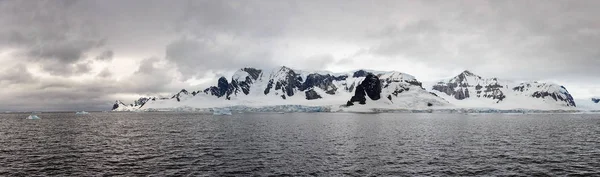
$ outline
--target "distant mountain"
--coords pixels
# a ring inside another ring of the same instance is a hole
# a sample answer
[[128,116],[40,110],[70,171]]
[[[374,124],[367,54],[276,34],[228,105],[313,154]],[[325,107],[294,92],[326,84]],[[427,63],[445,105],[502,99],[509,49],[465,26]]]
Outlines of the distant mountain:
[[560,109],[577,106],[571,95],[564,86],[549,83],[533,82],[523,82],[519,83],[506,80],[501,80],[497,78],[484,78],[469,71],[465,71],[454,77],[437,83],[430,88],[436,93],[458,107],[480,107],[506,109],[522,108],[529,109]]
[[[382,71],[360,70],[344,73],[335,73],[323,71],[307,71],[297,70],[283,66],[272,69],[243,68],[235,72],[232,78],[220,77],[215,85],[204,89],[190,91],[183,89],[167,98],[143,97],[128,105],[118,100],[113,107],[113,111],[162,110],[173,110],[177,108],[189,109],[240,106],[256,107],[271,107],[285,105],[297,105],[301,107],[289,106],[285,109],[298,108],[307,108],[301,106],[327,106],[332,109],[428,109],[490,108],[495,109],[521,109],[554,110],[573,109],[577,106],[573,98],[566,88],[557,84],[536,82],[517,82],[492,78],[485,78],[468,71],[463,72],[452,78],[440,81],[431,86],[431,92],[427,91],[417,79],[411,75],[395,71]],[[598,103],[600,99],[595,98],[591,101]]]
[[345,73],[335,73],[320,71],[312,72],[292,69],[284,66],[270,70],[264,70],[253,68],[243,68],[234,73],[230,81],[224,77],[219,78],[216,86],[190,92],[184,89],[174,95],[169,99],[142,98],[133,105],[128,106],[117,100],[113,110],[162,109],[166,108],[187,107],[201,108],[242,105],[252,106],[293,105],[353,107],[352,106],[380,108],[423,108],[448,105],[447,101],[425,90],[420,82],[412,76],[404,73],[393,71],[387,72],[379,71],[361,70]]

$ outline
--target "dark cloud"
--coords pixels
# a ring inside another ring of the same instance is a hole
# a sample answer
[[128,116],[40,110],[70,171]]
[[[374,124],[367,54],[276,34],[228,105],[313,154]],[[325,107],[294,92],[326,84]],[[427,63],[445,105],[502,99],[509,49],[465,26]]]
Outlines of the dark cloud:
[[23,64],[18,64],[16,65],[11,67],[1,72],[0,73],[0,86],[4,85],[4,86],[12,84],[27,83],[31,82],[36,80],[28,70],[26,66]]
[[592,83],[598,83],[600,60],[600,24],[597,19],[600,1],[589,0],[571,1],[495,1],[491,0],[473,1],[410,1],[396,0],[371,2],[359,1],[270,1],[258,0],[236,1],[186,1],[137,0],[123,1],[34,1],[0,0],[0,60],[4,65],[0,66],[0,98],[4,100],[19,100],[8,103],[1,100],[0,108],[15,108],[36,105],[59,109],[91,107],[98,108],[98,104],[106,105],[118,98],[129,99],[139,94],[146,95],[164,94],[191,87],[183,80],[198,79],[231,72],[243,67],[269,68],[281,65],[302,69],[326,69],[347,70],[364,68],[405,71],[420,78],[433,80],[451,76],[467,68],[483,76],[522,80],[551,80],[572,85],[591,94],[598,89]]
[[[0,3],[0,27],[0,48],[8,48],[21,50],[25,57],[29,60],[44,65],[42,68],[52,74],[67,75],[73,74],[73,71],[81,71],[72,69],[72,65],[84,59],[86,53],[105,44],[105,39],[94,34],[91,24],[76,13],[76,9],[81,8],[76,1],[4,1]],[[80,69],[82,66],[74,66]]]

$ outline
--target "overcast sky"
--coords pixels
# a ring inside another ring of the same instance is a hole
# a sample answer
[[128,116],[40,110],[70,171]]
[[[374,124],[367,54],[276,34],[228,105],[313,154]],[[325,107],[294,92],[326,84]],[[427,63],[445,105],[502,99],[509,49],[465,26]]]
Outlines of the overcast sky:
[[31,0],[0,0],[0,110],[24,111],[37,110],[107,110],[117,98],[129,103],[138,96],[172,94],[183,88],[198,90],[215,83],[218,76],[230,76],[232,72],[242,67],[270,68],[283,65],[298,69],[327,70],[338,72],[364,68],[378,70],[394,70],[412,74],[422,81],[433,81],[451,77],[466,69],[485,77],[496,77],[520,81],[535,80],[554,82],[565,86],[577,99],[600,95],[600,0],[541,0],[537,1],[517,0],[476,0],[378,1],[326,0],[315,1],[297,0],[182,1],[174,0],[91,0],[87,1]]

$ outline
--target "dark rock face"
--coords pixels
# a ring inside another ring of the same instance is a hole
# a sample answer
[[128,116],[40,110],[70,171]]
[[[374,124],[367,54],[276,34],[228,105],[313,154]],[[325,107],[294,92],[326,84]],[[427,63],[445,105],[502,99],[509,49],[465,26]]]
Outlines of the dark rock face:
[[309,90],[305,91],[306,99],[309,100],[319,99],[322,98],[318,93],[311,89],[312,90]]
[[354,72],[352,77],[356,78],[359,77],[365,77],[370,74],[373,74],[364,70],[360,70],[355,72]]
[[218,83],[217,81],[217,86],[213,86],[208,88],[204,90],[204,93],[212,95],[219,97],[224,97],[229,100],[231,95],[236,95],[241,93],[245,94],[249,94],[251,85],[253,84],[255,80],[259,78],[262,73],[262,70],[251,68],[244,68],[240,70],[248,73],[248,77],[242,78],[232,79],[231,83],[224,77],[219,78]]
[[349,106],[353,105],[354,102],[359,102],[359,104],[366,104],[366,100],[364,87],[361,85],[360,85],[356,87],[355,94],[350,100],[347,105]]
[[458,100],[461,100],[469,98],[473,96],[469,91],[469,87],[473,88],[474,86],[476,95],[474,96],[480,97],[491,98],[500,102],[506,97],[501,90],[502,86],[497,83],[497,79],[493,78],[489,80],[492,84],[483,86],[479,84],[475,85],[470,85],[467,80],[469,77],[475,79],[482,80],[482,78],[468,71],[465,71],[460,74],[452,79],[448,83],[443,82],[439,82],[431,89],[442,92],[448,95],[453,97]]
[[117,100],[113,106],[112,110],[114,110],[118,108],[119,108],[120,104],[123,105],[125,105],[123,103]]
[[367,95],[368,96],[373,100],[379,100],[381,96],[381,94],[380,96],[382,90],[381,83],[378,77],[372,74],[368,74],[365,79],[361,84],[361,85],[364,89]]
[[260,70],[252,68],[244,68],[240,70],[247,72],[249,76],[245,78],[238,78],[244,80],[232,80],[231,85],[232,88],[233,86],[233,93],[237,95],[240,91],[246,95],[248,95],[250,91],[250,88],[254,81],[258,79],[262,73],[262,70]]
[[562,95],[555,93],[543,92],[537,91],[532,94],[532,97],[539,98],[541,98],[550,97],[556,101],[562,101],[567,103],[567,106],[571,106],[576,107],[576,103],[574,101],[573,97],[568,93],[564,94],[567,96],[565,97],[562,96]]
[[252,68],[244,68],[240,70],[247,72],[251,78],[251,79],[255,80],[258,79],[258,78],[262,72],[263,71],[258,69]]
[[264,94],[267,95],[270,91],[273,86],[273,80],[270,80],[267,85],[266,89],[264,90]]
[[284,79],[278,80],[276,81],[272,79],[268,82],[266,89],[264,91],[265,95],[270,93],[273,89],[277,91],[281,90],[285,95],[289,97],[294,95],[294,90],[304,91],[308,91],[314,88],[319,88],[323,90],[328,94],[334,95],[338,88],[332,82],[337,81],[345,80],[348,76],[335,76],[328,74],[323,75],[317,73],[309,74],[304,81],[301,76],[297,73],[287,67],[283,67],[279,70],[279,74],[284,74]]
[[[541,91],[535,91],[531,96],[535,98],[543,98],[550,97],[556,101],[560,101],[568,103],[567,104],[567,106],[572,106],[576,107],[576,104],[571,94],[567,92],[563,93],[562,92],[558,93],[553,92]],[[526,84],[522,84],[518,86],[513,88],[512,90],[518,92],[522,92],[527,91],[531,88],[538,88],[543,87],[543,85],[539,85],[536,87],[532,86],[532,85],[528,83]],[[560,86],[560,87],[566,91],[566,89],[564,86]]]
[[275,90],[282,90],[283,93],[289,97],[294,95],[294,89],[298,88],[301,84],[302,83],[302,79],[299,74],[295,73],[294,71],[289,68],[286,67],[282,67],[279,71],[280,74],[284,74],[284,79],[276,81],[272,79],[270,80],[268,85],[267,88],[264,93],[267,94],[269,93],[271,89],[273,84],[275,84]]
[[181,91],[171,97],[171,99],[175,99],[179,102],[180,101],[180,97],[183,95],[188,95],[189,93],[187,90],[183,89]]
[[154,102],[155,98],[146,97],[142,97],[138,99],[139,100],[134,101],[134,106],[138,107],[139,106],[140,108],[145,105],[148,101],[153,100]]
[[595,103],[600,103],[600,98],[592,98],[591,100]]
[[217,87],[213,86],[204,90],[204,93],[213,95],[218,97],[222,97],[224,96],[227,98],[225,99],[230,99],[230,95],[234,92],[238,85],[237,86],[237,82],[234,82],[231,84],[230,85],[225,77],[220,77],[218,81]]
[[317,74],[309,74],[304,82],[299,86],[299,90],[303,91],[311,89],[315,87],[325,90],[327,94],[334,95],[338,88],[333,84],[333,81],[339,81],[344,80],[348,77],[346,76],[340,76],[336,77],[329,74],[325,75]]
[[221,77],[220,79],[219,77],[218,83],[218,87],[217,92],[218,90],[218,95],[223,96],[226,94],[228,94],[229,89],[230,91],[229,86],[230,86],[226,78],[225,77]]
[[[378,77],[372,74],[368,74],[362,82],[356,87],[355,94],[350,100],[349,103],[358,102],[360,103],[358,104],[366,104],[366,96],[373,100],[379,100],[381,97],[381,90],[382,92],[381,82]],[[350,106],[352,104],[346,104]]]
[[496,83],[497,84],[491,85],[486,85],[485,88],[484,92],[483,97],[490,98],[497,100],[498,100],[497,102],[503,101],[502,100],[506,97],[502,91],[500,89],[504,87],[500,85]]

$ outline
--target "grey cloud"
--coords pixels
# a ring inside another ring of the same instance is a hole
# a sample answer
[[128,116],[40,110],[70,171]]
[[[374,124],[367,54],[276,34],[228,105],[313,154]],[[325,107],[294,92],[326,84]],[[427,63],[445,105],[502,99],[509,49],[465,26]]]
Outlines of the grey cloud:
[[113,56],[114,54],[112,50],[107,50],[103,52],[98,55],[95,59],[101,61],[108,61],[113,59]]
[[303,59],[298,62],[294,62],[293,65],[298,69],[320,70],[325,70],[329,66],[335,63],[335,60],[333,56],[329,54],[319,54],[321,55],[316,55],[308,57]]
[[293,9],[291,3],[284,1],[271,1],[250,0],[246,1],[188,1],[183,14],[177,25],[179,30],[190,32],[197,35],[210,35],[215,32],[220,33],[228,33],[243,36],[248,35],[253,36],[266,37],[278,35],[282,33],[289,17]]
[[[546,78],[558,78],[563,79],[587,77],[581,81],[593,79],[589,76],[600,75],[600,70],[592,69],[600,64],[600,51],[591,49],[600,44],[600,27],[591,16],[596,13],[591,7],[600,5],[597,1],[579,1],[575,3],[556,1],[551,3],[539,1],[480,1],[476,2],[464,1],[463,5],[476,8],[461,8],[454,11],[432,11],[437,8],[427,8],[422,11],[436,14],[433,19],[424,18],[401,26],[382,27],[377,33],[366,35],[379,41],[371,47],[372,54],[394,57],[400,56],[435,67],[444,68],[450,67],[477,70],[488,75],[518,79],[534,80]],[[454,5],[440,7],[448,10]]]
[[27,83],[31,82],[36,80],[28,70],[26,66],[23,64],[18,64],[2,72],[0,72],[0,85],[12,84]]
[[172,74],[173,73],[172,68],[166,67],[158,67],[156,66],[161,60],[157,58],[148,58],[141,61],[139,67],[134,74],[126,78],[124,82],[118,83],[123,89],[118,92],[124,93],[137,94],[149,94],[163,92],[167,91],[174,92],[184,87]]
[[112,74],[108,68],[105,68],[97,75],[98,77],[107,78],[112,76]]
[[69,64],[54,60],[47,60],[49,61],[40,62],[41,69],[50,74],[53,75],[66,77],[71,76],[75,74],[85,74],[90,72],[91,70],[91,64],[88,62],[84,62]]
[[169,44],[166,49],[166,59],[174,63],[180,72],[186,76],[184,79],[195,76],[202,77],[208,72],[219,70],[235,70],[244,67],[270,67],[276,63],[270,58],[270,54],[265,51],[258,51],[246,50],[248,46],[232,45],[234,46],[219,45],[217,41],[185,39],[180,39]]
[[106,41],[102,37],[95,35],[91,26],[74,10],[79,8],[77,1],[2,1],[0,4],[0,27],[0,49],[4,48],[19,49],[29,60],[52,66],[43,66],[51,73],[57,73],[64,74],[70,72],[60,71],[66,67],[58,67],[54,65],[69,65],[77,62],[84,58],[86,53],[93,49],[104,45]]
[[[1,62],[22,64],[0,72],[0,85],[13,87],[0,93],[3,100],[16,100],[13,105],[42,104],[68,108],[82,105],[97,108],[96,104],[108,105],[116,95],[131,94],[146,94],[151,95],[174,92],[182,88],[190,88],[182,80],[193,78],[202,79],[216,73],[229,73],[242,67],[257,67],[266,68],[282,65],[304,69],[326,69],[334,67],[342,69],[412,66],[425,66],[423,71],[408,74],[421,75],[437,75],[450,77],[455,70],[469,69],[483,76],[529,80],[554,79],[558,81],[569,80],[571,84],[598,82],[600,59],[600,27],[597,21],[599,1],[590,0],[572,1],[492,1],[400,1],[396,0],[371,2],[359,1],[269,1],[258,0],[240,1],[111,1],[0,1],[0,56],[9,55]],[[116,70],[97,68],[96,63],[116,65],[135,63],[131,68],[137,70],[130,77]],[[75,82],[68,77],[101,69],[96,78]],[[52,74],[52,79],[38,79],[28,71],[28,66],[39,66],[45,74]],[[340,51],[313,51],[315,47],[330,45],[348,45],[353,51],[340,47]],[[137,63],[139,57],[164,55],[159,58],[150,58]],[[12,106],[1,100],[0,108]],[[119,54],[118,62],[115,58],[115,53]],[[288,44],[293,47],[281,47]]]
[[[51,111],[98,110],[106,110],[110,108],[115,99],[124,99],[113,95],[118,94],[138,94],[155,96],[165,94],[171,94],[182,88],[187,88],[180,82],[175,82],[172,75],[169,74],[172,68],[156,66],[161,60],[153,57],[142,61],[139,67],[133,75],[124,78],[118,81],[112,78],[104,77],[100,77],[89,80],[80,81],[76,81],[66,78],[55,77],[39,80],[36,78],[19,78],[27,75],[21,72],[23,67],[15,67],[15,70],[8,70],[8,73],[19,73],[17,71],[21,71],[20,75],[16,74],[12,75],[0,75],[1,80],[0,85],[6,86],[5,81],[9,79],[11,85],[20,89],[2,90],[7,88],[5,87],[0,88],[0,95],[3,100],[11,100],[10,102],[6,101],[0,102],[0,110],[27,111]],[[103,70],[100,74],[101,76],[109,71]]]

